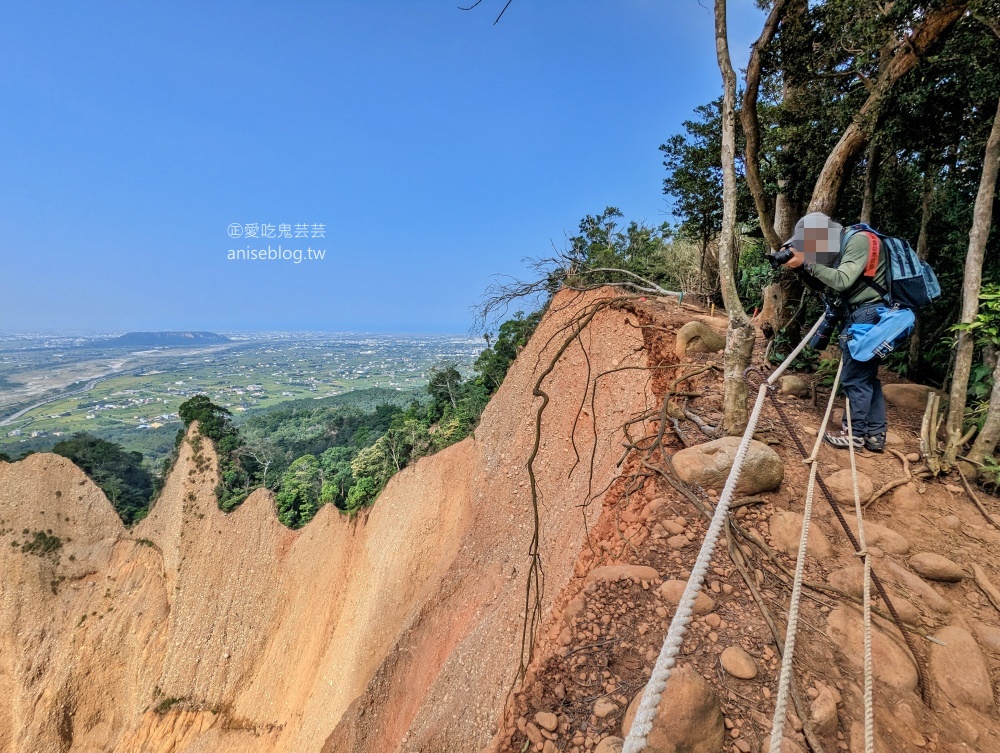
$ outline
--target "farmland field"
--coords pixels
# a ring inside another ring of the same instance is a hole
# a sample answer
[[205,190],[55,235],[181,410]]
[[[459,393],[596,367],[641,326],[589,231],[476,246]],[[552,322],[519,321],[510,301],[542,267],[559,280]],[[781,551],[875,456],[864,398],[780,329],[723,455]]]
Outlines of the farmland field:
[[409,400],[424,389],[428,370],[438,363],[452,362],[466,373],[483,346],[481,340],[465,336],[427,336],[368,334],[244,333],[230,335],[232,342],[198,347],[160,347],[140,350],[93,344],[82,339],[23,336],[0,338],[0,450],[15,458],[27,450],[44,450],[75,431],[88,431],[154,457],[166,454],[181,423],[176,413],[181,402],[202,392],[232,412],[237,421],[248,411],[254,412],[289,400],[326,398],[360,390],[359,399],[386,401],[396,393],[396,402]]

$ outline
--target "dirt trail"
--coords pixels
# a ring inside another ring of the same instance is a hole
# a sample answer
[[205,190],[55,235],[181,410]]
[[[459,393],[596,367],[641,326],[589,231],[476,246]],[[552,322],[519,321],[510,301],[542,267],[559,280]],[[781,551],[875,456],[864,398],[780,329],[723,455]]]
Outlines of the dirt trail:
[[[44,453],[0,469],[0,751],[47,753],[51,751],[359,751],[589,751],[620,731],[626,706],[645,682],[674,610],[658,586],[687,576],[705,526],[696,505],[622,447],[629,440],[647,443],[660,433],[659,412],[669,388],[689,395],[671,400],[656,465],[683,446],[671,417],[690,444],[708,439],[681,413],[682,400],[709,424],[718,422],[722,376],[711,366],[718,354],[688,354],[681,365],[674,351],[675,330],[695,317],[718,329],[725,322],[665,300],[632,299],[601,309],[577,339],[571,326],[601,295],[563,292],[488,407],[474,437],[419,462],[394,477],[373,508],[351,521],[327,505],[305,529],[292,532],[277,523],[270,494],[256,491],[234,514],[221,513],[213,496],[217,471],[212,446],[190,433],[163,494],[148,518],[131,530],[123,528],[101,491],[67,460]],[[983,656],[987,687],[966,687],[953,657],[918,639],[930,667],[929,708],[907,683],[906,656],[893,627],[886,627],[875,657],[886,656],[877,687],[880,750],[1000,751],[993,690],[1000,678],[1000,614],[978,590],[968,569],[976,562],[999,584],[995,555],[1000,538],[965,498],[939,482],[919,482],[885,495],[869,509],[869,517],[906,540],[906,551],[888,533],[874,546],[875,568],[889,577],[913,624]],[[713,605],[692,624],[682,659],[708,679],[723,705],[728,751],[758,751],[770,725],[778,661],[773,637],[724,546],[717,553],[707,591]],[[811,592],[804,604],[796,673],[805,702],[837,695],[837,715],[821,732],[826,750],[857,750],[860,703],[852,608],[830,593]],[[566,349],[541,386],[547,395],[537,461],[541,560],[544,576],[538,646],[524,682],[509,696],[519,665],[533,515],[526,465],[535,443],[536,381],[563,345]],[[756,436],[779,452],[787,470],[783,485],[736,512],[740,525],[779,551],[776,513],[801,512],[806,469],[770,407]],[[842,571],[858,563],[822,501],[816,529],[830,541],[830,550],[808,564],[807,580],[854,588]],[[740,547],[760,596],[780,623],[789,592],[782,571],[744,540]],[[911,572],[908,558],[919,550],[944,554],[967,569],[961,582],[931,584]],[[738,680],[720,667],[720,653],[729,646],[742,646],[758,668],[756,679]],[[902,472],[895,455],[863,455],[860,467],[879,486]],[[781,397],[806,444],[819,411],[807,400]],[[893,408],[891,446],[904,452],[916,450],[912,416]],[[844,458],[829,448],[819,457],[824,477],[843,467]],[[612,565],[649,567],[641,578],[620,580]],[[38,532],[53,551],[23,550]],[[798,719],[789,726],[790,741],[804,744]],[[710,508],[714,496],[696,491],[698,505]],[[775,560],[791,568],[793,560],[777,550]]]

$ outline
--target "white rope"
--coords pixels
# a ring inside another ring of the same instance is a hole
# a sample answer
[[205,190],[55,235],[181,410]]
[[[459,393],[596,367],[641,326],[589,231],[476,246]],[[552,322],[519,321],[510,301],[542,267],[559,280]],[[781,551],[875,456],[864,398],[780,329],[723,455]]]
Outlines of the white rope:
[[820,428],[811,454],[804,462],[810,465],[809,479],[806,493],[802,527],[796,561],[786,634],[779,677],[779,683],[769,749],[770,753],[780,753],[781,749],[793,670],[793,659],[808,540],[818,465],[816,460],[832,410],[843,367],[841,359]]
[[707,573],[717,542],[727,518],[730,502],[741,473],[743,464],[761,412],[768,388],[798,354],[823,322],[824,316],[820,318],[795,350],[793,350],[766,382],[762,383],[732,466],[684,591],[680,599],[649,681],[645,687],[640,704],[622,748],[622,753],[639,753],[645,748],[660,701],[683,642],[684,635],[693,617],[693,607]]
[[[871,608],[871,571],[870,560],[866,546],[863,518],[859,492],[853,442],[849,445],[854,499],[860,551],[855,554],[862,558],[863,566],[864,684],[865,746],[866,753],[874,753],[873,694]],[[849,433],[853,439],[851,414],[849,399],[845,399],[845,414]]]

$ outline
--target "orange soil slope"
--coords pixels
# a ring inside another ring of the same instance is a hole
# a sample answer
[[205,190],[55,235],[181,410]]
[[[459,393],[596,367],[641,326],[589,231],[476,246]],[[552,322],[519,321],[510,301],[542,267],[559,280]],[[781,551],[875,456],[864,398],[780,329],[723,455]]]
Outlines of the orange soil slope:
[[[495,744],[504,704],[517,669],[533,517],[525,465],[534,444],[535,381],[571,332],[565,323],[598,296],[562,293],[484,414],[476,435],[399,473],[371,509],[352,522],[328,505],[300,532],[278,524],[270,495],[258,490],[232,515],[221,512],[215,502],[216,464],[211,446],[190,434],[164,492],[148,518],[132,529],[123,528],[103,493],[66,459],[42,453],[0,469],[0,751],[43,753],[50,751],[475,751]],[[587,376],[611,371],[597,382],[593,493],[613,480],[622,442],[621,424],[653,402],[646,374],[626,367],[646,366],[642,335],[622,309],[604,309],[583,334],[589,360],[574,340],[544,383],[549,397],[538,461],[545,612],[571,576],[589,525],[597,523],[601,502],[585,507],[594,434]],[[50,531],[63,545],[47,556],[20,551],[35,531]]]

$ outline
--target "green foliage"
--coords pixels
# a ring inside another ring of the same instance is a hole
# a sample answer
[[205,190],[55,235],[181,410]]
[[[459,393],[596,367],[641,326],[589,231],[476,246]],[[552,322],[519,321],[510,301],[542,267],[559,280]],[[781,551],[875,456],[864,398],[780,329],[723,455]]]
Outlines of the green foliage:
[[765,245],[760,241],[747,244],[739,257],[737,267],[737,290],[746,310],[750,312],[763,306],[763,289],[774,281],[775,271],[765,257],[767,250]]
[[213,441],[218,455],[220,480],[215,490],[220,508],[227,512],[231,511],[244,501],[254,486],[254,476],[259,466],[253,458],[244,454],[244,448],[238,429],[233,425],[230,411],[212,403],[206,395],[197,395],[179,405],[178,413],[187,428],[194,421],[198,421],[200,435]]
[[320,463],[314,455],[304,455],[293,462],[282,477],[281,488],[276,497],[279,520],[287,526],[294,528],[300,527],[313,518],[320,504],[320,495],[323,485],[323,475]]
[[[775,335],[769,357],[769,361],[774,364],[782,363],[799,341],[794,341],[786,331],[783,330]],[[793,371],[813,372],[821,366],[820,352],[807,345],[791,363],[788,368]]]
[[[981,352],[989,348],[995,352],[1000,346],[1000,284],[994,283],[982,286],[979,307],[976,317],[970,324],[957,323],[951,329],[955,331],[968,331],[974,339],[975,346]],[[985,421],[993,385],[993,366],[984,359],[972,365],[968,389],[969,405],[966,415],[966,421],[981,428]]]
[[[672,199],[673,213],[680,220],[677,230],[680,237],[698,242],[703,254],[708,244],[721,230],[722,223],[721,112],[722,99],[695,108],[696,119],[683,121],[684,132],[672,136],[658,148],[664,155],[663,164],[668,174],[663,183],[663,193]],[[743,180],[738,182],[737,215],[739,222],[755,221],[750,195]],[[742,150],[744,140],[737,122],[737,149]],[[738,176],[742,176],[741,164],[737,163]]]
[[119,445],[80,431],[55,445],[51,451],[69,459],[88,475],[105,493],[124,523],[129,525],[145,517],[154,489],[153,475],[142,465],[143,457],[141,453],[127,451]]
[[47,531],[36,530],[31,533],[32,539],[21,546],[21,551],[43,557],[50,556],[57,557],[58,553],[62,546],[62,542],[60,538],[51,534],[51,530]]
[[479,375],[484,385],[490,394],[498,390],[511,365],[520,351],[527,343],[541,319],[543,311],[539,310],[527,316],[522,311],[518,311],[513,318],[500,325],[495,341],[482,352],[474,363],[474,369]]

